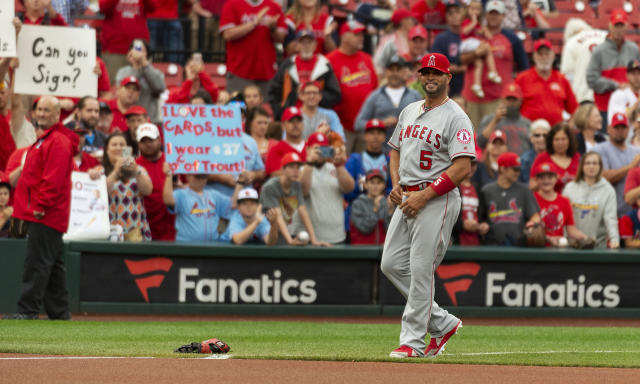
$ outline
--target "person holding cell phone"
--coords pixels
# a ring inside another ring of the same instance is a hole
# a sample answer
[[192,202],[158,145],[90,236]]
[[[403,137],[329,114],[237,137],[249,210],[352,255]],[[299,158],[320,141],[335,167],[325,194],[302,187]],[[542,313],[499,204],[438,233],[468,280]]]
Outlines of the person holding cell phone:
[[344,226],[344,215],[343,194],[352,191],[355,185],[355,181],[345,167],[347,157],[344,145],[331,146],[328,137],[320,132],[315,132],[308,137],[307,144],[306,164],[302,171],[301,181],[303,194],[305,198],[311,220],[318,241],[334,244],[343,243],[346,239],[346,234]]
[[150,195],[153,190],[152,182],[145,168],[137,165],[132,155],[132,148],[127,145],[126,133],[114,133],[108,137],[105,146],[105,153],[102,164],[104,169],[104,173],[107,177],[107,189],[109,196],[109,209],[111,226],[118,225],[122,227],[126,241],[151,241],[151,234],[143,202],[143,198]]
[[117,83],[128,77],[133,76],[138,79],[140,90],[140,95],[137,104],[145,108],[151,121],[157,123],[161,120],[158,105],[159,97],[164,91],[166,87],[163,72],[153,67],[149,57],[150,48],[147,42],[141,39],[135,39],[130,46],[126,56],[129,65],[120,68],[117,73],[116,78]]

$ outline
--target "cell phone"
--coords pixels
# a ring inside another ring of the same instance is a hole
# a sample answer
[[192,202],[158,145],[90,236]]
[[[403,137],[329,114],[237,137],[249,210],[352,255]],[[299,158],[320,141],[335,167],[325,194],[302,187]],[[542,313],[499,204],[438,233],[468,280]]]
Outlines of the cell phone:
[[197,52],[192,54],[192,59],[194,62],[198,62],[202,63],[203,61],[203,57],[201,53]]
[[130,146],[125,146],[123,149],[122,154],[123,158],[127,159],[128,158],[132,157],[132,147]]
[[329,146],[321,146],[317,148],[321,151],[320,152],[322,157],[326,159],[329,159],[334,157],[335,153],[335,151],[333,147]]
[[141,40],[134,40],[133,45],[134,50],[139,51],[139,52],[142,51],[143,43]]

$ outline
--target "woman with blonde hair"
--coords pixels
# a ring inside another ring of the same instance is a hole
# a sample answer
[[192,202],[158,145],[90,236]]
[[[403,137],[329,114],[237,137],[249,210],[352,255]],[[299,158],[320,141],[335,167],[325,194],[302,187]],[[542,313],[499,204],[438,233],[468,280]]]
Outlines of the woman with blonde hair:
[[600,132],[602,124],[602,117],[596,105],[592,103],[587,103],[582,105],[574,112],[573,119],[573,123],[579,132],[576,136],[578,153],[583,154],[592,150],[596,144],[607,140],[606,136]]
[[615,190],[608,181],[602,177],[603,167],[602,157],[596,152],[587,152],[581,159],[576,177],[573,181],[569,182],[564,189],[563,195],[570,200],[574,215],[575,225],[581,232],[596,240],[596,248],[618,248],[620,240],[618,228],[616,196]]
[[[332,16],[321,10],[321,5],[320,0],[294,0],[290,9],[286,12],[285,21],[290,29],[296,32],[302,29],[308,29],[313,31],[317,44],[315,53],[326,54],[336,49],[336,43],[331,36],[337,27],[337,23]],[[286,49],[287,54],[290,55],[297,53],[299,49],[295,40],[287,44]]]

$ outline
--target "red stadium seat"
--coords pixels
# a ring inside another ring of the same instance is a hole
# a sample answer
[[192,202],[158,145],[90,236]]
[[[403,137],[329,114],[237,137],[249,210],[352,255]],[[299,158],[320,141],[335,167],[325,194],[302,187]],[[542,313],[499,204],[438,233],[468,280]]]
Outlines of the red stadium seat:
[[156,63],[153,63],[153,66],[164,73],[165,84],[167,88],[180,86],[183,81],[183,68],[181,65],[172,63],[164,62],[160,62]]
[[220,90],[226,89],[226,65],[223,63],[205,63],[205,70],[211,77],[213,81]]

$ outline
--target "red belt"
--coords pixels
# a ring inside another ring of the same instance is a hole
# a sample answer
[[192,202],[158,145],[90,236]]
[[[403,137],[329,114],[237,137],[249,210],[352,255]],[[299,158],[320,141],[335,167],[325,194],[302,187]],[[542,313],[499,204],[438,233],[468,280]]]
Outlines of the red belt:
[[402,190],[406,192],[412,191],[420,191],[425,189],[430,186],[431,182],[424,182],[414,185],[401,185]]

